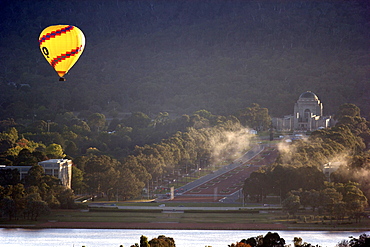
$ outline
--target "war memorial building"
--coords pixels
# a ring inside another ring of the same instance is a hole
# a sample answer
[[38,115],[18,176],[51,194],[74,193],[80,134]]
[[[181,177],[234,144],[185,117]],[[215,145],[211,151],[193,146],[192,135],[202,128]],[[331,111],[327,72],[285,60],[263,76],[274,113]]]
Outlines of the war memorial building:
[[301,94],[297,102],[295,103],[293,115],[288,115],[281,118],[272,118],[272,124],[275,130],[280,131],[306,132],[314,131],[315,130],[330,127],[334,125],[334,121],[331,116],[323,116],[323,105],[319,99],[317,95],[310,91],[308,91]]

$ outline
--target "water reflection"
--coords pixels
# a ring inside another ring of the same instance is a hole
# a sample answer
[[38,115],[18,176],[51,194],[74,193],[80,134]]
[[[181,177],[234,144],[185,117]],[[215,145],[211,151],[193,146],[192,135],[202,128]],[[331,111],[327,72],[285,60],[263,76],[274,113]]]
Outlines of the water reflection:
[[[214,247],[226,247],[230,244],[253,236],[264,235],[269,231],[249,231],[202,230],[153,230],[139,229],[135,230],[117,229],[42,229],[38,230],[34,229],[3,229],[0,230],[0,242],[2,247],[52,247],[79,247],[83,246],[90,247],[96,246],[103,247],[118,247],[121,245],[128,247],[136,243],[139,243],[141,234],[147,236],[149,240],[159,235],[163,235],[174,238],[177,247],[203,247],[207,245]],[[293,244],[292,240],[296,237],[300,237],[306,242],[320,245],[324,247],[334,247],[338,242],[351,236],[357,237],[363,233],[370,234],[370,232],[358,232],[348,231],[344,232],[314,231],[274,231],[284,238],[287,244]]]

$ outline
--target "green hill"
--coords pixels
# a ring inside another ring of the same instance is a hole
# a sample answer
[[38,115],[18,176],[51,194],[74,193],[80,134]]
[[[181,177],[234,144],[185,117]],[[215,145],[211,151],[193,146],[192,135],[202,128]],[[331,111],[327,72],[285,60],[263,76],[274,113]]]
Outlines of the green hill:
[[[335,112],[338,106],[348,102],[357,104],[365,113],[370,110],[369,99],[369,15],[370,5],[368,1],[210,1],[57,1],[8,1],[0,2],[2,13],[0,21],[0,114],[4,117],[48,119],[57,112],[86,110],[131,112],[140,111],[150,114],[166,111],[175,115],[188,114],[200,109],[205,109],[215,114],[229,114],[255,103],[267,108],[274,117],[292,113],[294,103],[302,92],[309,90],[315,92],[324,104],[326,115]],[[57,75],[44,59],[38,48],[38,36],[45,27],[55,24],[69,24],[78,26],[86,35],[86,48],[80,59],[67,76],[67,83],[59,83]]]

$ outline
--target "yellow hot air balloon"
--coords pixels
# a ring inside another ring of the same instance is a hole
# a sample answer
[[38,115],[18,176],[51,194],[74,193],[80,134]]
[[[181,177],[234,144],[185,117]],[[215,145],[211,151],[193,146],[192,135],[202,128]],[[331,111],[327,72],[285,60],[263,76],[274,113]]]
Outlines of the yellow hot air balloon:
[[84,49],[85,43],[85,37],[82,31],[78,28],[74,26],[70,25],[55,25],[45,28],[41,33],[39,39],[39,43],[40,49],[42,53],[50,65],[53,67],[60,77],[60,82],[65,80],[63,77],[69,70],[77,61],[82,53]]

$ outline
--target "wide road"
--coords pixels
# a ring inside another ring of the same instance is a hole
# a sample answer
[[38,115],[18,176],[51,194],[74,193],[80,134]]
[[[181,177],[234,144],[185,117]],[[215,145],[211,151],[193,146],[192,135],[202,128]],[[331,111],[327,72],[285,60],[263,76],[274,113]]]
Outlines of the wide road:
[[200,178],[181,187],[176,190],[180,191],[185,191],[183,192],[189,191],[207,182],[228,172],[231,170],[244,164],[250,160],[263,151],[265,147],[261,145],[256,145],[250,150],[244,154],[244,155],[228,165],[226,165],[214,172],[206,175]]
[[270,164],[274,162],[277,156],[277,151],[275,146],[264,146],[260,145],[253,148],[242,156],[230,164],[218,170],[184,186],[178,189],[174,199],[174,201],[213,202],[221,201],[224,202],[233,202],[238,199],[245,179],[249,177],[251,173],[259,169],[261,166]]

